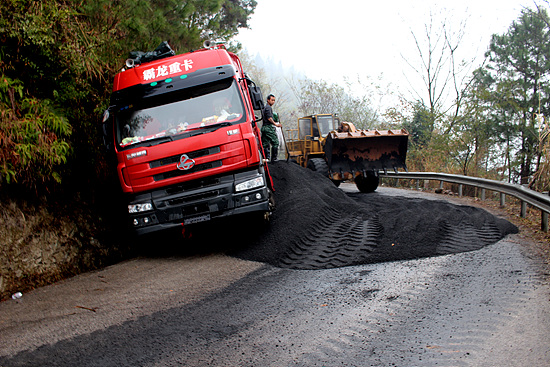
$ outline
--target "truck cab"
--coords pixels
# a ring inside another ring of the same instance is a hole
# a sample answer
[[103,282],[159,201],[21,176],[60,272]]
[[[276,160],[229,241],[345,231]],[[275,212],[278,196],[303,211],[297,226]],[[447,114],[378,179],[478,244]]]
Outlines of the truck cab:
[[245,74],[238,57],[220,45],[189,53],[160,58],[145,62],[135,61],[126,62],[129,67],[115,76],[110,106],[104,115],[104,136],[106,144],[116,159],[116,168],[122,191],[128,203],[129,225],[135,233],[141,234],[208,221],[216,218],[253,212],[268,217],[273,209],[272,191],[273,187],[267,166],[264,162],[255,112],[262,108],[261,92]]

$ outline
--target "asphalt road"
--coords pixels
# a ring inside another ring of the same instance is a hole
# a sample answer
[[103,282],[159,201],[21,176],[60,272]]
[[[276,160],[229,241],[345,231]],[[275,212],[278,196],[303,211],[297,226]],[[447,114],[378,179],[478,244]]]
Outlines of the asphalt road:
[[[531,243],[520,232],[475,251],[411,260],[313,270],[296,270],[237,259],[218,253],[189,256],[170,256],[138,258],[27,293],[20,299],[0,303],[0,366],[362,366],[550,366],[550,289],[546,264],[531,251]],[[384,195],[430,198],[424,194],[382,189]]]

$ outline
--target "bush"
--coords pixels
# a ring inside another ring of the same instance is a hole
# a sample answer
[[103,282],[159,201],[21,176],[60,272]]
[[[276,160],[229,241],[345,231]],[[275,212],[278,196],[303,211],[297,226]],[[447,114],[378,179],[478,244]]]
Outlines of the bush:
[[17,183],[35,190],[52,182],[60,182],[61,178],[58,170],[61,164],[65,164],[70,153],[70,145],[66,139],[71,136],[71,127],[66,118],[57,111],[50,100],[46,99],[40,100],[25,95],[22,83],[2,75],[0,79],[0,140],[1,144],[0,155],[0,183]]

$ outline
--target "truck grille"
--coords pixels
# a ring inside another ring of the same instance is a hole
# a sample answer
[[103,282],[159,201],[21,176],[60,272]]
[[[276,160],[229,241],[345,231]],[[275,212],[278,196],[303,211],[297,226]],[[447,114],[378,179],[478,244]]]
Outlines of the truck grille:
[[[182,153],[178,155],[164,158],[159,160],[149,162],[150,168],[155,168],[164,166],[172,164],[179,164]],[[189,158],[194,159],[214,154],[220,153],[220,147],[214,147],[186,153]]]
[[214,168],[221,167],[223,162],[219,159],[218,161],[214,161],[202,164],[196,165],[192,168],[188,170],[175,170],[159,174],[153,176],[154,181],[161,181],[167,179],[181,176],[198,172]]

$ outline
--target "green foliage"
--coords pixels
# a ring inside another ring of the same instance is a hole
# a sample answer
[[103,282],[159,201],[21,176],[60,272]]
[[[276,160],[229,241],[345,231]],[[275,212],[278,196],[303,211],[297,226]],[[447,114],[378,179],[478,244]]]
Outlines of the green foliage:
[[245,27],[256,5],[255,0],[166,0],[153,2],[144,0],[67,0],[5,0],[0,3],[0,101],[2,145],[0,155],[1,185],[14,182],[32,188],[48,186],[67,175],[84,178],[78,183],[95,182],[88,172],[100,172],[102,164],[98,116],[107,106],[115,72],[119,70],[131,50],[152,50],[162,41],[167,40],[176,51],[184,52],[201,47],[204,38],[228,40],[236,34],[239,27]]
[[41,100],[23,97],[21,84],[4,76],[0,76],[0,132],[1,150],[0,183],[8,183],[18,182],[36,190],[38,185],[47,184],[51,181],[60,182],[59,166],[66,163],[70,152],[70,145],[66,139],[71,135],[71,127],[66,119],[53,106],[50,100]]
[[410,136],[409,140],[411,145],[420,147],[425,146],[430,142],[434,128],[434,119],[431,114],[430,109],[420,102],[416,102],[413,107],[413,115],[412,119],[404,121],[403,127],[409,132]]
[[486,67],[485,100],[491,104],[490,117],[494,119],[500,114],[501,118],[506,118],[507,128],[502,133],[507,135],[502,138],[510,143],[516,138],[519,142],[519,146],[514,151],[513,161],[509,160],[511,174],[513,165],[518,165],[517,174],[525,184],[536,168],[538,145],[538,133],[534,116],[538,111],[548,116],[550,97],[548,83],[550,79],[550,31],[548,14],[543,8],[536,11],[523,10],[517,21],[513,22],[506,33],[502,35],[493,35],[488,52],[489,61]]

